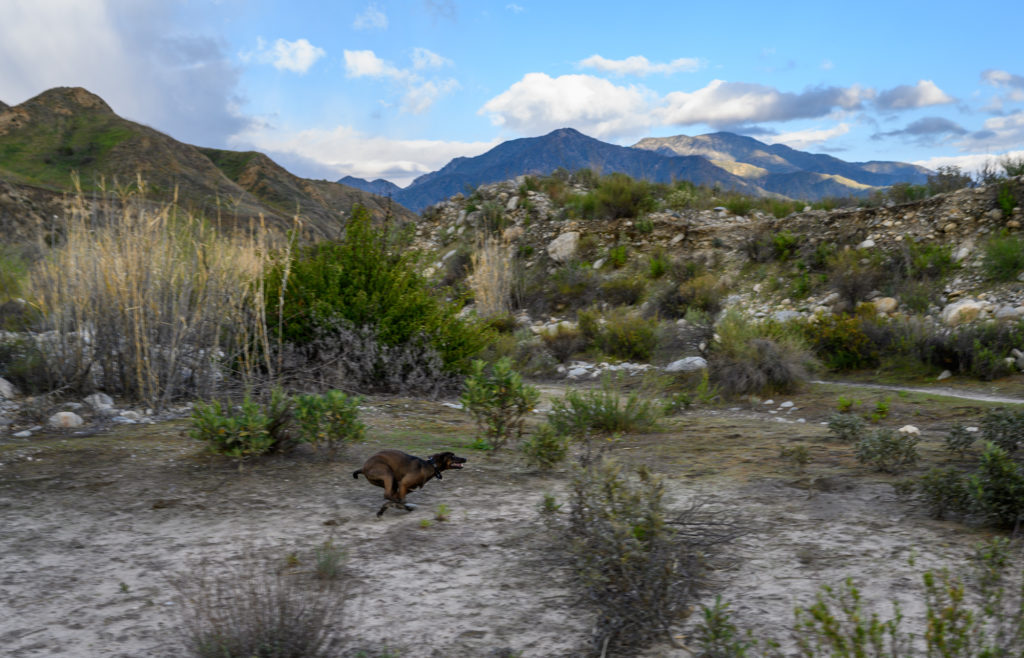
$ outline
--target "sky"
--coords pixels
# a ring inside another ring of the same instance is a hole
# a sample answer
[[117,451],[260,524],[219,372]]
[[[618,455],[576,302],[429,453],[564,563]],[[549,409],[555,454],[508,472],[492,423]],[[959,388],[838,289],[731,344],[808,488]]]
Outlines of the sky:
[[956,165],[970,172],[1005,155],[1024,157],[1024,4],[1018,0],[961,2],[895,0],[847,2],[669,2],[576,0],[354,0],[0,0],[0,101],[14,106],[54,86],[78,86],[101,96],[120,116],[152,127],[184,142],[208,147],[263,151],[297,176],[331,180],[347,175],[390,180],[402,186],[458,157],[478,155],[504,141],[570,127],[603,141],[629,146],[643,138],[728,131],[850,161],[895,160],[928,166]]

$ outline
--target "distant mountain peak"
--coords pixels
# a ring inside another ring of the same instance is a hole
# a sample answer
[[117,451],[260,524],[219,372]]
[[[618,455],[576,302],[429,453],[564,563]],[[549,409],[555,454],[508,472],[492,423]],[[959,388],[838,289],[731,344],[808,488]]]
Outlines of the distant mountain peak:
[[56,110],[65,109],[71,111],[82,109],[97,110],[107,113],[114,114],[112,108],[99,96],[81,87],[57,87],[42,92],[25,103],[30,106],[42,105],[51,107]]

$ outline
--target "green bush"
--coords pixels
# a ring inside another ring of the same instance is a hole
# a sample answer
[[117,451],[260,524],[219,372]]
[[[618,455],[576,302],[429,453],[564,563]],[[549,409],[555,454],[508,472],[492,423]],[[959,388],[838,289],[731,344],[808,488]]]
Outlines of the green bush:
[[1012,456],[1024,442],[1024,409],[1011,409],[1001,408],[988,411],[980,423],[981,437],[984,441],[994,444]]
[[627,175],[620,173],[613,173],[602,177],[595,191],[600,215],[608,219],[635,218],[656,209],[656,204],[651,183],[641,179],[634,179]]
[[978,469],[968,480],[967,487],[976,509],[991,521],[1001,526],[1018,529],[1024,514],[1024,468],[1009,455],[1007,451],[993,443],[987,443],[980,459]]
[[952,466],[942,467],[937,467],[932,468],[916,482],[916,486],[922,497],[931,517],[937,519],[943,519],[947,513],[963,514],[970,509],[970,497],[964,476],[959,470]]
[[738,313],[730,312],[721,319],[717,326],[718,340],[711,344],[708,362],[708,370],[711,381],[721,393],[729,397],[769,392],[792,392],[806,379],[813,360],[800,337],[793,332],[771,323],[750,323]]
[[621,269],[628,261],[628,247],[622,243],[611,247],[608,252],[608,261],[614,269]]
[[989,279],[1002,282],[1014,280],[1024,268],[1024,240],[1018,236],[1009,235],[1003,234],[994,236],[988,240],[985,246],[983,258],[983,270]]
[[946,449],[951,452],[956,453],[959,457],[963,458],[971,447],[975,441],[975,434],[969,431],[961,424],[958,423],[953,425],[945,438],[944,444]]
[[870,292],[879,288],[887,280],[887,274],[881,262],[882,255],[876,252],[867,252],[862,250],[848,249],[834,254],[827,263],[829,284],[838,291],[844,301],[852,308],[865,298]]
[[594,432],[610,435],[618,433],[650,431],[655,425],[662,411],[655,401],[644,398],[637,392],[632,392],[623,400],[622,396],[609,379],[605,379],[600,389],[585,391],[568,390],[562,399],[553,400],[548,422],[556,433],[582,439]]
[[310,443],[317,449],[325,452],[332,459],[343,444],[363,441],[366,427],[358,418],[361,398],[356,396],[349,396],[340,391],[333,390],[321,395],[310,394],[295,396],[295,404],[294,417],[301,430],[301,440]]
[[[432,296],[427,280],[419,274],[417,254],[409,248],[411,233],[391,226],[375,229],[365,208],[356,205],[347,224],[345,239],[339,242],[324,241],[296,252],[290,259],[270,269],[265,279],[268,323],[283,343],[306,346],[321,337],[323,329],[346,325],[358,332],[371,328],[376,341],[385,348],[410,344],[423,337],[440,357],[445,371],[462,374],[468,371],[470,361],[488,342],[489,334],[473,321],[456,318],[458,304],[443,302]],[[383,372],[388,366],[381,362],[377,367]]]
[[223,408],[219,400],[208,403],[198,402],[194,405],[192,415],[192,428],[188,434],[193,438],[207,443],[210,450],[214,453],[236,458],[255,457],[272,452],[277,442],[270,432],[271,420],[263,406],[253,400],[247,395],[236,411]]
[[1004,182],[999,186],[997,194],[997,204],[1005,216],[1009,216],[1018,203],[1012,187],[1009,182]]
[[560,323],[552,330],[545,331],[540,334],[540,338],[548,349],[558,362],[565,363],[573,356],[585,348],[588,342],[587,337],[577,328],[566,326]]
[[900,433],[886,428],[882,428],[861,439],[856,445],[855,452],[858,462],[871,465],[877,470],[888,473],[896,473],[914,465],[918,460],[919,456],[916,448],[919,438],[913,435]]
[[892,618],[882,621],[877,613],[865,611],[861,594],[852,579],[847,578],[840,590],[824,584],[815,603],[807,608],[797,607],[795,611],[796,617],[795,632],[801,655],[810,657],[819,656],[853,657],[909,655],[909,639],[900,629],[902,615],[897,604]]
[[857,316],[833,314],[818,316],[813,321],[802,324],[804,336],[815,354],[829,370],[838,371],[856,370],[876,365],[879,359],[879,354],[876,346],[865,332],[863,319]]
[[553,468],[564,460],[568,453],[568,440],[566,436],[557,433],[550,424],[544,423],[535,432],[522,442],[520,448],[524,458],[528,465],[535,466],[545,470]]
[[861,417],[853,414],[845,413],[837,413],[831,415],[828,419],[827,424],[829,429],[829,433],[837,440],[841,442],[850,444],[858,442],[862,439],[867,427],[866,421]]
[[600,285],[601,292],[600,297],[602,301],[614,306],[634,306],[641,301],[646,291],[647,283],[644,279],[638,276],[617,276],[607,280]]
[[473,361],[471,368],[471,373],[466,379],[460,400],[468,412],[472,414],[485,440],[494,448],[499,448],[512,438],[521,436],[526,415],[533,409],[539,399],[539,392],[535,387],[523,384],[521,376],[513,370],[511,360],[506,357],[499,360],[490,368],[481,360]]
[[648,319],[628,311],[623,310],[612,312],[600,327],[595,338],[595,344],[604,354],[625,360],[645,362],[650,360],[658,341],[658,323],[656,319]]

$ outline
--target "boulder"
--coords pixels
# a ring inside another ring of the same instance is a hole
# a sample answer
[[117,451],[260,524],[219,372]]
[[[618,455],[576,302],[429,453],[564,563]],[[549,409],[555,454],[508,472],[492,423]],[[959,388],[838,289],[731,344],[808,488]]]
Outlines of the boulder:
[[573,258],[577,251],[580,235],[579,231],[568,231],[555,238],[547,247],[547,251],[552,260],[561,263],[567,262]]
[[93,410],[97,412],[113,408],[113,399],[108,395],[104,393],[96,393],[86,397],[84,400]]
[[53,414],[48,420],[48,426],[55,428],[77,428],[84,424],[82,417],[75,413],[70,411],[63,411]]
[[899,303],[895,298],[889,297],[881,297],[871,300],[877,313],[887,315],[895,312],[898,307]]
[[694,372],[707,369],[707,361],[703,357],[697,356],[692,356],[673,361],[664,368],[665,372]]
[[18,396],[18,391],[16,387],[5,379],[0,378],[0,400],[9,399],[13,399]]
[[964,299],[949,304],[944,307],[941,313],[942,321],[948,326],[952,327],[971,322],[978,318],[984,306],[983,303],[973,299]]

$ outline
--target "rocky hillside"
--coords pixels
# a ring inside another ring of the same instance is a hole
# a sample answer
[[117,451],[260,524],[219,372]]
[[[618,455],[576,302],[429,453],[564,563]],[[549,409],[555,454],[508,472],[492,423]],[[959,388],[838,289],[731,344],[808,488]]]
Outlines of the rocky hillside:
[[[607,277],[617,276],[607,259],[613,247],[626,246],[632,263],[638,263],[658,252],[674,259],[704,263],[731,291],[725,302],[755,317],[807,315],[834,310],[840,302],[837,291],[821,285],[800,300],[788,294],[785,285],[779,285],[770,269],[752,267],[748,249],[753,238],[789,233],[797,237],[810,253],[820,245],[863,249],[867,253],[894,253],[909,243],[949,245],[959,266],[935,297],[937,302],[927,314],[948,325],[970,320],[991,318],[1024,319],[1024,285],[1017,282],[995,286],[982,276],[982,259],[987,238],[999,234],[1019,235],[1024,219],[1020,203],[1024,198],[1024,176],[1004,181],[1003,186],[1019,201],[1008,215],[999,205],[1000,186],[964,189],[908,204],[826,211],[807,209],[780,219],[757,211],[747,216],[732,215],[724,207],[708,210],[658,211],[639,219],[601,220],[571,219],[541,191],[524,191],[524,178],[480,187],[471,199],[459,194],[427,211],[418,232],[420,246],[438,255],[432,271],[441,271],[460,250],[472,249],[474,230],[485,218],[481,206],[488,203],[503,209],[505,226],[503,237],[514,253],[521,255],[525,269],[543,268],[552,275],[565,263],[579,262]],[[897,290],[877,290],[868,296],[882,313],[895,316],[911,314]]]
[[148,127],[119,117],[101,98],[81,88],[54,88],[14,107],[0,106],[0,229],[10,234],[38,234],[54,216],[63,217],[74,173],[87,197],[94,200],[143,180],[148,200],[161,204],[175,198],[180,206],[191,212],[243,225],[262,215],[271,226],[288,229],[296,212],[302,215],[311,236],[336,236],[340,223],[356,202],[367,206],[377,217],[389,212],[409,220],[415,216],[383,198],[338,183],[306,180],[293,176],[264,155],[204,149],[185,144]]

